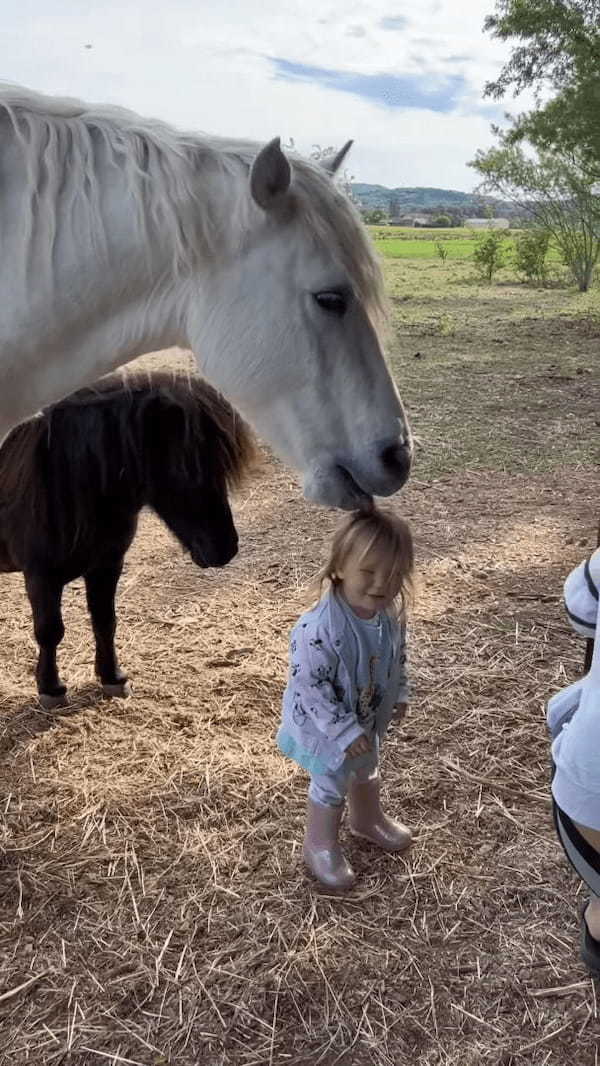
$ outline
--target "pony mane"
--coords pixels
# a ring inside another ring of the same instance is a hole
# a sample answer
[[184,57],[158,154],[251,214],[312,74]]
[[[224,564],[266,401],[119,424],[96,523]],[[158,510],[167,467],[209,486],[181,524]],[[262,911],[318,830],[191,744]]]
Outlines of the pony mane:
[[[233,140],[197,133],[180,132],[162,121],[145,119],[121,107],[89,105],[73,99],[49,97],[15,86],[0,83],[0,115],[8,118],[24,154],[27,174],[27,196],[37,202],[37,213],[46,212],[44,231],[53,236],[57,203],[66,164],[80,192],[87,196],[90,209],[90,239],[100,251],[105,239],[98,184],[98,155],[100,147],[125,176],[141,236],[146,238],[148,223],[167,233],[173,247],[174,268],[183,274],[191,271],[202,257],[217,258],[225,252],[234,255],[263,217],[249,193],[248,172],[262,145],[252,141]],[[382,318],[386,309],[380,264],[358,212],[321,166],[294,153],[289,153],[293,173],[291,202],[292,214],[319,247],[325,247],[347,274],[355,292],[374,322]],[[206,191],[215,175],[228,183],[227,195],[212,203]]]
[[50,518],[47,508],[50,480],[55,486],[54,504],[65,516],[65,547],[71,547],[84,530],[94,510],[89,503],[124,478],[134,487],[144,476],[143,437],[149,405],[158,400],[167,408],[176,407],[183,416],[183,449],[177,467],[203,470],[203,459],[211,475],[221,475],[229,489],[238,489],[255,463],[258,454],[254,436],[246,423],[220,394],[200,377],[160,371],[117,372],[75,393],[13,429],[0,450],[0,510],[27,513],[32,520],[49,528]]

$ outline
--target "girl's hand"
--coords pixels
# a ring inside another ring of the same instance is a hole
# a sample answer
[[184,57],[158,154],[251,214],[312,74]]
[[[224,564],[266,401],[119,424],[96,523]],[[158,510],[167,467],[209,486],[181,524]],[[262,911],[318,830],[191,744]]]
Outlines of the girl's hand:
[[407,712],[408,706],[406,702],[395,704],[393,716],[394,721],[398,722],[405,718]]
[[368,753],[371,749],[371,744],[364,734],[357,738],[345,749],[345,753],[347,756],[354,757]]

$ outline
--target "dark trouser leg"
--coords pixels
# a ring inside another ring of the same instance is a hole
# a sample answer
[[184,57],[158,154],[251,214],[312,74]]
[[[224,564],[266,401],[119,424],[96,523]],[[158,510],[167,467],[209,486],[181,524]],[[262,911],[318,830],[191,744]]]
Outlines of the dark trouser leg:
[[32,609],[35,638],[39,647],[39,653],[36,674],[37,687],[42,703],[47,706],[56,705],[64,701],[66,687],[59,678],[56,660],[56,650],[64,635],[64,628],[61,612],[61,599],[64,585],[60,580],[37,574],[27,573],[25,577],[26,590]]
[[590,896],[581,919],[581,957],[590,970],[600,976],[600,831],[576,823],[553,801],[554,820],[559,839],[567,857],[578,875],[586,884],[590,890]]
[[122,558],[115,563],[96,568],[88,572],[85,576],[88,609],[90,613],[96,644],[96,671],[108,695],[127,695],[127,677],[120,669],[114,644],[116,628],[115,599],[116,589],[122,570]]

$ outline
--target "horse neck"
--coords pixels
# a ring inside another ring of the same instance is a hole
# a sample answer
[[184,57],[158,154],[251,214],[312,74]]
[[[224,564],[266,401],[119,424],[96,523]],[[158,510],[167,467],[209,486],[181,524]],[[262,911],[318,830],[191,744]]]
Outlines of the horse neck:
[[[90,139],[87,180],[79,146],[79,166],[66,164],[67,142],[60,171],[43,177],[40,162],[43,144],[38,145],[38,158],[28,162],[20,139],[6,115],[0,115],[2,196],[0,278],[0,441],[10,426],[145,352],[176,346],[188,347],[189,308],[195,304],[203,312],[203,280],[215,272],[210,252],[222,232],[234,234],[244,226],[243,164],[232,162],[229,154],[198,147],[198,160],[190,147],[186,180],[175,155],[164,154],[164,166],[173,168],[173,178],[158,180],[147,211],[139,194],[145,178],[132,173],[132,161],[116,166],[114,151],[100,135]],[[218,164],[227,155],[227,166]]]
[[[66,171],[63,194],[58,198],[54,213],[37,229],[27,230],[32,213],[25,165],[14,144],[5,166],[14,170],[14,179],[7,183],[0,232],[3,254],[0,258],[0,386],[3,408],[11,412],[11,424],[56,401],[144,352],[188,344],[182,325],[189,282],[174,273],[172,245],[158,227],[144,234],[127,198],[126,189],[99,165],[98,188],[107,179],[101,195],[102,232],[92,232],[92,207],[86,198],[74,192],[74,177]],[[13,388],[11,371],[13,366],[29,367],[26,392],[20,382]],[[48,228],[54,229],[54,239],[48,238]]]

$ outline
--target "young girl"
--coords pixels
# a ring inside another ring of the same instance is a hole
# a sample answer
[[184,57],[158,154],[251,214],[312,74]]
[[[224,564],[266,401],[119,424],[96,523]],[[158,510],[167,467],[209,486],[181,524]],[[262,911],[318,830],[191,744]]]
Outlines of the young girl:
[[335,535],[328,563],[320,573],[320,591],[327,580],[330,588],[315,607],[300,617],[291,634],[289,677],[283,700],[282,722],[276,738],[280,750],[311,773],[303,853],[306,864],[317,879],[332,889],[347,889],[356,877],[337,840],[346,798],[348,799],[350,831],[389,851],[402,851],[411,843],[411,831],[385,814],[380,805],[379,749],[391,718],[405,715],[408,695],[405,662],[405,612],[413,568],[413,545],[409,527],[403,519],[376,509],[350,515]]

